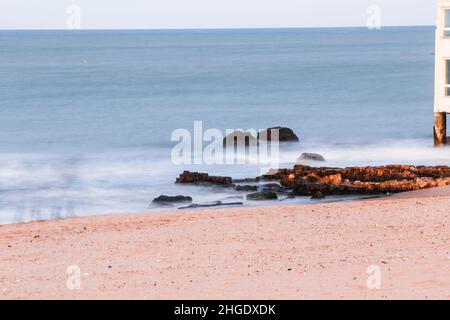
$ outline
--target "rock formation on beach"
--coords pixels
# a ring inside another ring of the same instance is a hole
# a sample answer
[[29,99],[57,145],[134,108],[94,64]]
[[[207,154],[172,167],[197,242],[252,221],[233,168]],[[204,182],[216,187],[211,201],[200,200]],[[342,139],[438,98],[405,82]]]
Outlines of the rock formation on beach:
[[176,179],[176,183],[183,184],[206,184],[213,185],[230,186],[234,185],[231,177],[211,176],[207,173],[201,173],[195,172],[185,171]]
[[[239,191],[253,192],[246,195],[247,200],[276,200],[280,194],[288,198],[295,196],[311,196],[315,199],[321,199],[328,195],[379,195],[403,192],[450,185],[450,166],[422,166],[398,165],[337,168],[325,167],[313,167],[302,165],[297,165],[292,169],[271,170],[271,173],[252,179],[247,179],[239,181],[254,181],[258,183],[264,181],[275,181],[280,183],[259,184],[254,186],[237,186],[234,190]],[[183,183],[217,185],[226,187],[235,186],[234,182],[231,177],[210,176],[206,173],[201,173],[185,171],[177,179],[177,183]]]
[[441,166],[429,167],[425,166],[393,165],[374,167],[355,167],[341,168],[313,167],[300,165],[296,165],[293,169],[280,169],[272,175],[265,177],[280,181],[283,186],[293,189],[295,195],[313,195],[318,191],[325,195],[333,194],[337,195],[350,194],[382,194],[403,192],[450,185],[450,168],[447,166]]

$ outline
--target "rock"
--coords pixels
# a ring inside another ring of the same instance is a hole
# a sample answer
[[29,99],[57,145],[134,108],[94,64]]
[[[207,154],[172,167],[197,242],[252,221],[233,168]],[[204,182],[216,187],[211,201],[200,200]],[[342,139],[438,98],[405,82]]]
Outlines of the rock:
[[258,177],[259,181],[270,181],[279,180],[279,175],[278,177],[279,169],[271,169],[262,175],[263,176]]
[[268,200],[277,200],[278,198],[277,194],[275,192],[267,191],[261,191],[263,192],[258,192],[250,194],[249,194],[246,196],[247,200],[259,201]]
[[226,186],[232,186],[233,182],[231,177],[213,176],[209,176],[209,174],[205,173],[192,172],[188,171],[184,171],[176,180],[176,183],[183,184],[208,184]]
[[444,167],[403,166],[353,167],[341,168],[319,167],[313,167],[302,165],[295,165],[293,169],[280,169],[272,176],[281,179],[286,179],[288,183],[289,176],[299,177],[303,177],[307,175],[312,174],[322,177],[332,175],[341,174],[343,180],[347,179],[352,181],[373,182],[380,182],[394,180],[413,180],[418,178],[427,177],[435,179],[450,177],[450,168]]
[[446,166],[427,167],[421,166],[395,165],[372,167],[361,167],[333,168],[321,167],[317,168],[301,165],[297,165],[292,169],[280,169],[273,176],[279,179],[281,185],[287,188],[293,188],[296,195],[313,195],[319,191],[324,195],[331,194],[371,194],[376,195],[417,190],[439,186],[450,185],[450,168]]
[[246,132],[237,130],[227,135],[223,140],[223,145],[224,147],[231,146],[249,146],[250,144],[257,145],[257,138],[250,133],[251,132]]
[[295,199],[296,197],[294,193],[292,191],[291,193],[287,193],[285,197],[279,200],[282,201],[288,200],[292,199]]
[[176,195],[178,196],[172,196],[160,195],[159,197],[155,198],[152,202],[152,203],[162,205],[166,205],[178,203],[191,203],[192,201],[192,197],[188,196]]
[[331,175],[321,178],[316,182],[323,184],[340,185],[342,182],[342,178],[341,174],[334,174],[336,175]]
[[324,157],[322,155],[315,153],[302,153],[298,159],[297,160],[298,163],[300,163],[303,161],[319,161],[323,162],[326,161]]
[[263,140],[272,141],[272,130],[278,130],[279,134],[279,142],[298,142],[299,140],[298,136],[296,135],[292,129],[285,127],[277,126],[279,127],[274,127],[263,130],[258,133],[258,140]]
[[241,202],[233,202],[225,203],[221,201],[216,201],[216,202],[208,204],[192,204],[188,206],[177,208],[180,210],[186,209],[203,208],[215,207],[222,206],[228,206],[243,205],[243,203]]
[[325,198],[325,196],[321,191],[317,191],[312,195],[311,199],[321,199]]
[[249,185],[240,185],[235,188],[236,191],[257,191],[257,186]]
[[437,186],[438,187],[445,187],[447,184],[445,179],[440,178],[436,180]]
[[267,183],[261,186],[261,188],[262,191],[270,191],[277,192],[281,189],[283,189],[283,187],[277,183]]
[[240,195],[237,195],[233,196],[228,196],[220,199],[219,201],[223,201],[236,200],[243,200],[244,198],[244,196]]
[[317,183],[321,178],[315,174],[313,173],[311,173],[304,177],[304,180],[308,183]]
[[233,179],[233,182],[236,183],[255,183],[260,181],[261,179],[261,177],[257,177],[255,178],[251,178],[237,179]]
[[284,194],[289,194],[292,190],[284,187],[279,184],[275,183],[269,183],[261,186],[261,191],[266,192],[272,192]]

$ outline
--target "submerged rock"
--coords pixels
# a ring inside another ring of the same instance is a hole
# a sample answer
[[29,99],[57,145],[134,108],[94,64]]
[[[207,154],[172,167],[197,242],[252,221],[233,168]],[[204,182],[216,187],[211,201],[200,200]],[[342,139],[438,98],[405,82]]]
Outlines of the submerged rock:
[[261,188],[262,191],[270,191],[277,192],[284,188],[279,184],[277,183],[268,183],[261,186]]
[[244,198],[244,196],[240,195],[237,195],[233,196],[228,196],[220,199],[219,201],[223,201],[236,200],[243,200]]
[[232,186],[233,182],[231,177],[215,176],[210,176],[206,173],[201,173],[195,172],[185,171],[176,179],[176,183],[183,184],[208,184],[226,186]]
[[277,126],[279,127],[274,127],[263,130],[258,133],[258,140],[261,140],[272,141],[272,130],[278,130],[279,136],[279,141],[282,142],[298,142],[299,140],[298,136],[296,135],[292,129],[285,127]]
[[155,198],[152,202],[152,203],[162,205],[166,205],[178,203],[190,203],[192,202],[192,198],[193,197],[180,195],[174,196],[160,195],[159,197]]
[[267,191],[260,191],[262,192],[258,192],[250,194],[249,194],[246,196],[247,200],[259,201],[268,200],[277,200],[278,198],[277,194],[275,192]]
[[315,153],[302,153],[298,159],[297,158],[297,162],[308,161],[319,161],[323,162],[326,161],[324,157],[322,155]]
[[261,177],[257,177],[255,178],[251,178],[237,179],[233,179],[233,182],[236,183],[255,183],[260,181],[261,179]]
[[231,202],[225,203],[221,201],[217,201],[213,203],[203,204],[192,204],[188,206],[177,208],[181,210],[183,209],[187,209],[204,208],[214,207],[223,206],[228,206],[243,205],[243,203],[241,202]]
[[261,191],[264,192],[274,192],[278,194],[279,195],[284,195],[291,196],[293,191],[291,188],[287,188],[276,183],[269,183],[261,186]]
[[239,185],[234,189],[237,191],[257,191],[257,186],[251,185]]

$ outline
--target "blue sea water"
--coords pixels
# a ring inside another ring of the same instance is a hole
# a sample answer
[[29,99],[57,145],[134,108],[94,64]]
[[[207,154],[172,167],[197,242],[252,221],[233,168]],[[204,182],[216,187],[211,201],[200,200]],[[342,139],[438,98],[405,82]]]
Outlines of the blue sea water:
[[[173,185],[175,178],[183,169],[199,170],[236,177],[250,177],[260,174],[256,166],[193,166],[174,165],[171,161],[171,133],[178,128],[193,130],[193,121],[201,120],[205,129],[264,128],[281,125],[293,128],[301,138],[300,143],[282,150],[281,159],[286,166],[291,166],[302,152],[320,152],[328,159],[327,165],[384,164],[391,163],[450,164],[450,152],[446,149],[436,150],[432,148],[434,54],[434,27],[405,27],[374,30],[361,28],[313,29],[209,30],[99,31],[0,31],[0,223],[7,223],[98,214],[148,211],[151,200],[160,194],[192,194],[195,202],[210,201],[229,196],[229,192]],[[307,197],[296,202],[308,202]]]

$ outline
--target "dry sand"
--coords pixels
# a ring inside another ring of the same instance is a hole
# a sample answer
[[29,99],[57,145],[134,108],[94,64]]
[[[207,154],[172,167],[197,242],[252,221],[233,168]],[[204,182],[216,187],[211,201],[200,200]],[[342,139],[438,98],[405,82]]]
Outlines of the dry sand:
[[[175,212],[158,214],[118,215],[0,226],[0,298],[7,299],[53,298],[88,299],[122,298],[141,299],[358,299],[450,299],[450,188],[414,193],[383,199],[313,205]],[[81,269],[81,288],[73,291],[67,288],[67,267],[75,264]],[[367,284],[369,265],[380,269],[381,289],[369,290]]]

